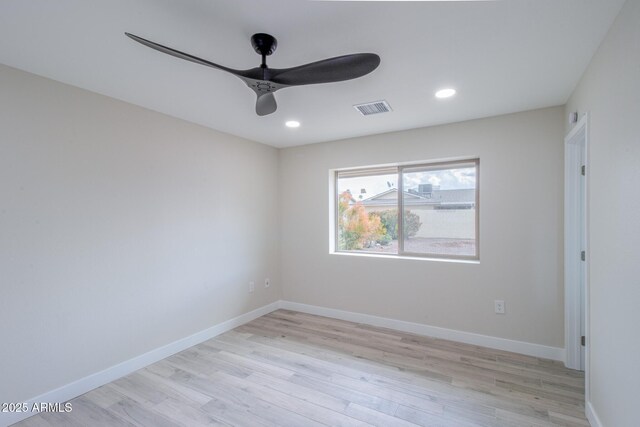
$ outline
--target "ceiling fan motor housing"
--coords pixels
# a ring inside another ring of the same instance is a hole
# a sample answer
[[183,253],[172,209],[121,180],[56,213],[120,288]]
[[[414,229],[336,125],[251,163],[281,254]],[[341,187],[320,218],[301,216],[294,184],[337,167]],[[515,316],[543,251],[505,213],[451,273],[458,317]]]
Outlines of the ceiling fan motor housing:
[[277,47],[277,40],[272,36],[268,34],[264,33],[256,33],[251,38],[251,42],[252,46],[257,53],[261,55],[268,56],[274,53]]

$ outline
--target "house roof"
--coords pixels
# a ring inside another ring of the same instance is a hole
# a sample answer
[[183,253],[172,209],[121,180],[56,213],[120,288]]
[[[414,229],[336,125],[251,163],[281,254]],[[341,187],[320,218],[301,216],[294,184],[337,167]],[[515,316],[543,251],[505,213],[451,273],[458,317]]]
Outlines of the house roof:
[[434,195],[440,200],[440,203],[445,204],[473,203],[476,201],[475,189],[453,189],[449,190],[442,190],[434,191]]
[[[455,189],[443,190],[437,189],[428,194],[419,194],[412,192],[403,191],[404,205],[472,205],[476,203],[475,189]],[[378,206],[395,205],[398,197],[388,197],[399,191],[395,188],[393,188],[377,194],[371,197],[360,201],[364,206]]]

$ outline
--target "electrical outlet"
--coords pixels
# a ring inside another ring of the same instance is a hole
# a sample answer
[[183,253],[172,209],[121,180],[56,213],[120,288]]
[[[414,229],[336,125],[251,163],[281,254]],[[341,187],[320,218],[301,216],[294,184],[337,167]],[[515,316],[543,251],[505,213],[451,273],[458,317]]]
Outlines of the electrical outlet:
[[494,303],[495,309],[495,313],[498,314],[505,314],[505,304],[504,300],[495,300]]
[[269,278],[265,278],[264,283],[265,288],[269,288],[270,286],[270,280]]
[[252,293],[254,292],[255,288],[255,283],[254,281],[250,281],[249,284],[249,292]]

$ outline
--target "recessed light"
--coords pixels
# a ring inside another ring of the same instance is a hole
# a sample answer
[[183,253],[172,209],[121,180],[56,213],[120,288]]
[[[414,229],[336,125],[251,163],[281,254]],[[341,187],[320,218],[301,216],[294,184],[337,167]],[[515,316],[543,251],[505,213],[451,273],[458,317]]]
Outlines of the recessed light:
[[300,122],[294,120],[290,120],[285,123],[286,126],[290,128],[296,128],[300,126]]
[[435,95],[438,98],[448,98],[456,94],[456,90],[451,88],[445,88],[447,89],[443,89],[436,92]]

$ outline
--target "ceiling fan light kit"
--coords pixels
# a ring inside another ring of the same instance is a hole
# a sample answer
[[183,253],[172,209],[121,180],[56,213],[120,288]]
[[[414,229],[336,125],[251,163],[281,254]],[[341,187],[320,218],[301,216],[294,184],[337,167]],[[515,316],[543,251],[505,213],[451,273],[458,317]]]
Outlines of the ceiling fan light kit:
[[295,67],[281,69],[269,68],[266,63],[266,57],[272,55],[277,47],[277,40],[273,36],[263,33],[254,34],[251,38],[251,44],[255,51],[262,57],[261,66],[245,70],[237,70],[223,66],[148,40],[125,31],[126,36],[148,47],[173,56],[230,73],[241,79],[251,89],[256,93],[256,112],[260,117],[276,112],[277,104],[273,94],[278,90],[291,86],[337,82],[358,78],[370,73],[377,68],[380,63],[380,57],[372,53],[359,53],[330,58]]

